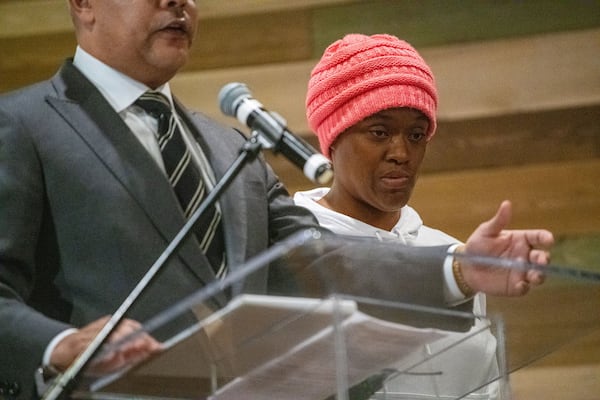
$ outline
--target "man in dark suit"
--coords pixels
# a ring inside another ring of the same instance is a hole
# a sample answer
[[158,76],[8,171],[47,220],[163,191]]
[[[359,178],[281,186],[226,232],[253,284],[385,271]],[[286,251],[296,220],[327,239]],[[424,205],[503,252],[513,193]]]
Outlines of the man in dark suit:
[[[168,82],[185,62],[196,31],[197,11],[193,0],[69,0],[69,6],[79,44],[74,59],[66,62],[52,79],[0,98],[0,396],[23,399],[35,398],[34,373],[43,363],[63,372],[106,323],[106,316],[115,310],[186,222],[181,202],[167,177],[166,167],[155,137],[161,121],[135,101],[147,91],[160,92],[173,112],[194,167],[203,167],[202,180],[209,189],[225,172],[246,140],[236,131],[217,124],[201,114],[189,112],[171,95]],[[223,264],[232,269],[294,232],[318,225],[311,213],[294,205],[283,186],[262,159],[248,164],[217,204],[222,228],[213,237],[224,246]],[[216,273],[195,236],[187,241],[113,334],[111,341],[135,329],[141,322],[215,279]],[[446,258],[446,248],[399,249],[395,246],[390,250],[398,259],[395,269],[382,270],[399,299],[444,305],[442,264]],[[547,262],[547,247],[552,244],[552,235],[546,231],[503,231],[511,212],[504,207],[493,220],[481,226],[467,243],[467,251],[499,256],[520,257],[539,263]],[[463,266],[464,281],[473,289],[501,295],[521,295],[544,278],[539,272],[518,273],[490,272],[476,266]],[[146,336],[125,352],[105,361],[103,368],[110,369],[160,350],[160,343]],[[247,279],[243,290],[267,292],[267,271]],[[348,285],[348,290],[361,290]]]

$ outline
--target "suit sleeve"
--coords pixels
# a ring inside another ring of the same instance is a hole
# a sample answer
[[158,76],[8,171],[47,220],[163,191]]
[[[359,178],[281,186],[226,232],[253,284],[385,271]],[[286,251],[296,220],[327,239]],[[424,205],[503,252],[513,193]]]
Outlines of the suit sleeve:
[[43,215],[47,212],[44,197],[43,175],[36,154],[35,148],[28,134],[14,114],[0,109],[0,352],[2,359],[0,366],[0,377],[6,382],[18,388],[22,395],[32,388],[32,373],[40,364],[47,344],[59,332],[68,326],[49,318],[29,307],[27,303],[44,300],[31,297],[43,271],[36,271],[35,267],[39,233],[43,230],[52,228],[42,224]]
[[[360,296],[371,296],[386,300],[415,303],[429,306],[446,307],[443,288],[444,277],[442,265],[445,259],[448,246],[427,247],[414,247],[395,244],[391,245],[372,239],[344,237],[320,228],[314,216],[308,209],[296,205],[290,197],[285,187],[268,167],[269,229],[272,243],[281,240],[293,233],[303,229],[317,229],[323,232],[323,239],[327,244],[324,250],[321,244],[307,245],[298,265],[288,266],[304,284],[304,289],[317,296],[322,296],[332,292],[350,294]],[[310,258],[314,262],[306,262]]]

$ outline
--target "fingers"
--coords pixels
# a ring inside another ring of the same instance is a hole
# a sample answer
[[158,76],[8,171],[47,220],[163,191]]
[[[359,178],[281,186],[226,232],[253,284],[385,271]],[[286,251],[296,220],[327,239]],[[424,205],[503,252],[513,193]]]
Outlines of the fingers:
[[123,319],[117,327],[114,332],[110,335],[109,339],[109,343],[113,343],[118,341],[135,332],[141,329],[141,324],[136,321],[128,319]]
[[124,344],[120,345],[118,351],[122,356],[126,360],[132,361],[137,360],[140,356],[144,357],[161,349],[161,344],[144,331],[141,331],[141,325],[134,321],[127,321],[131,323],[119,330],[115,338],[111,338],[110,342],[115,342],[125,337],[127,340]]
[[[469,238],[465,245],[467,253],[506,258],[541,265],[549,264],[550,256],[549,250],[555,242],[551,232],[541,229],[512,230],[506,229],[512,216],[512,204],[508,201],[503,201],[494,216],[489,220],[481,224]],[[475,289],[491,295],[514,296],[520,296],[525,294],[532,288],[543,283],[545,279],[544,270],[534,269],[527,271],[518,270],[512,271],[489,271],[489,268],[480,268],[474,270],[473,282],[467,282]]]
[[[108,343],[116,343],[125,339],[123,343],[113,350],[102,356],[102,358],[94,361],[88,370],[89,373],[95,374],[113,372],[125,365],[129,365],[142,360],[162,350],[162,344],[143,331],[141,324],[134,320],[124,319],[116,328],[108,338]],[[108,321],[110,317],[104,317],[89,324],[62,339],[57,345],[51,355],[51,364],[61,371],[66,370],[69,366],[92,342]]]
[[479,228],[484,236],[496,236],[500,234],[503,229],[505,229],[508,225],[512,216],[512,206],[509,200],[504,200],[499,207],[495,215],[489,220],[481,224]]
[[528,270],[526,274],[526,280],[532,284],[530,285],[537,286],[543,284],[545,280],[545,274],[541,271],[531,269],[533,270]]
[[73,361],[85,350],[109,319],[109,317],[103,317],[77,330],[65,337],[56,344],[51,354],[50,361],[51,364],[60,371],[66,370]]
[[549,231],[542,229],[533,229],[525,231],[526,236],[528,241],[531,247],[539,249],[550,249],[554,244],[554,239],[553,234]]
[[109,338],[109,343],[117,343],[122,340],[124,343],[119,343],[118,347],[99,363],[102,367],[98,367],[97,370],[112,371],[126,365],[134,364],[162,350],[162,345],[150,335],[142,330],[142,326],[139,322],[125,318],[119,325],[115,331]]
[[509,295],[516,296],[522,296],[528,293],[531,288],[538,286],[544,283],[545,279],[545,275],[541,271],[532,269],[527,271],[524,275],[523,279],[516,282],[513,287],[512,293],[509,293]]
[[529,252],[528,257],[528,261],[531,263],[544,265],[549,263],[550,259],[550,254],[549,252],[545,250],[535,249],[531,249]]
[[[509,278],[509,281],[513,280],[512,288],[510,289],[508,294],[511,296],[522,296],[528,293],[531,289],[544,283],[545,279],[544,272],[537,269],[530,269],[524,272],[516,271],[512,271],[512,278]],[[509,288],[511,285],[509,283]]]
[[516,283],[514,291],[514,295],[517,296],[521,296],[526,295],[530,288],[529,282],[525,281],[520,281]]

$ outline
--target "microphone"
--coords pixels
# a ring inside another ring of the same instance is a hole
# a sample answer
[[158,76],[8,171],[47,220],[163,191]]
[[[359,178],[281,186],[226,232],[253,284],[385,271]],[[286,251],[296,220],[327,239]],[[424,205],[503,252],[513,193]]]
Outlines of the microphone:
[[333,178],[333,172],[329,160],[301,138],[288,130],[285,120],[276,114],[265,110],[262,104],[253,98],[247,86],[242,83],[233,82],[225,85],[220,91],[218,97],[221,111],[226,115],[234,117],[243,124],[247,125],[254,132],[260,134],[259,138],[266,148],[273,148],[273,152],[280,152],[290,161],[303,170],[305,176],[315,183],[326,184]]

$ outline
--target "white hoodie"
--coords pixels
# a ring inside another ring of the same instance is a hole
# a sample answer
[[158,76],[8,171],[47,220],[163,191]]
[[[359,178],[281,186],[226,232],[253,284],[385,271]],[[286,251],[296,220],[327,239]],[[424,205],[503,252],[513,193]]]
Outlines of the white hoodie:
[[[497,344],[494,336],[487,330],[480,332],[483,328],[483,323],[478,319],[471,331],[475,335],[465,340],[469,335],[456,334],[425,347],[422,356],[429,357],[450,344],[454,344],[450,349],[436,356],[430,362],[426,362],[420,367],[426,370],[438,371],[447,369],[456,373],[447,375],[411,374],[387,381],[384,389],[391,398],[402,400],[437,399],[441,398],[449,399],[473,389],[480,383],[498,377],[498,367],[495,353]],[[459,240],[441,231],[425,226],[419,214],[411,207],[407,205],[402,208],[400,219],[391,231],[385,231],[343,214],[324,207],[317,202],[328,193],[329,188],[324,187],[298,192],[293,197],[295,203],[308,209],[315,215],[320,225],[335,233],[352,236],[374,237],[382,241],[396,241],[409,246],[431,246],[460,243]],[[499,382],[494,382],[464,397],[466,399],[497,399],[499,395]],[[474,314],[485,314],[485,295],[479,293],[474,298]],[[380,392],[372,398],[376,399],[387,396]],[[459,345],[455,344],[461,340],[465,341]]]
[[321,226],[339,234],[352,236],[375,237],[381,240],[390,240],[397,241],[410,246],[431,246],[460,243],[459,240],[441,231],[425,226],[419,214],[411,207],[407,205],[401,209],[401,218],[391,231],[382,230],[346,215],[324,207],[316,202],[328,193],[329,188],[324,187],[296,193],[293,198],[296,204],[307,208],[313,212]]

